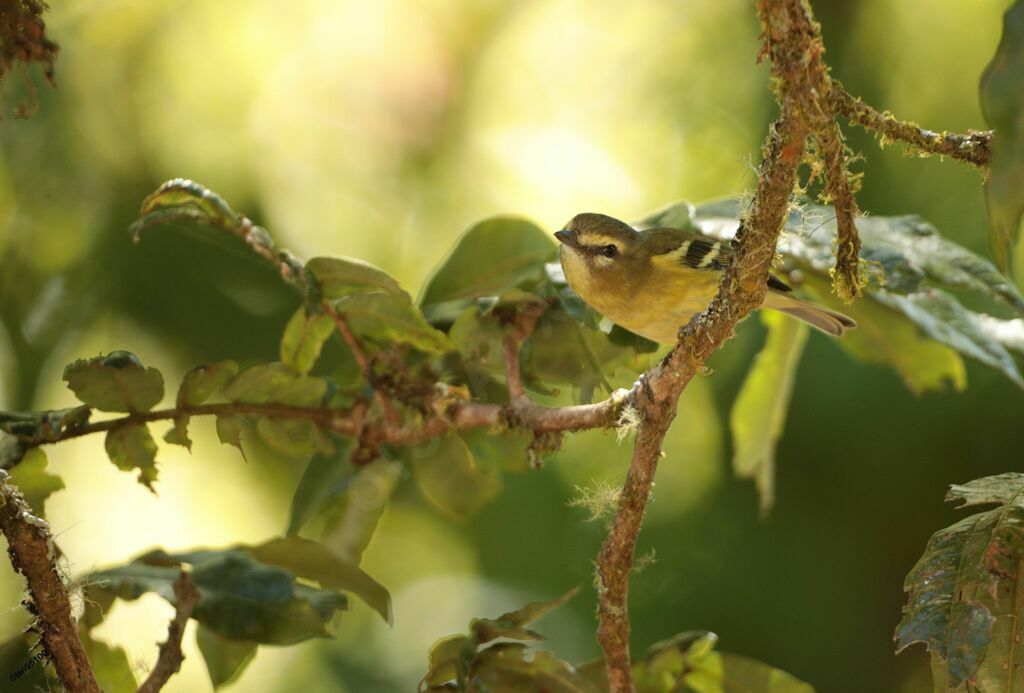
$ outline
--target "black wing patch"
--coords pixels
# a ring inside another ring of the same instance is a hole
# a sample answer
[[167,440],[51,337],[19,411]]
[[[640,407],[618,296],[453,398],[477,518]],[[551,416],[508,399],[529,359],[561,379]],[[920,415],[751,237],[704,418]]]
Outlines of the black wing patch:
[[698,238],[686,242],[687,247],[685,251],[680,257],[680,262],[685,266],[697,269],[705,269],[720,270],[726,267],[728,249],[720,242],[703,238]]

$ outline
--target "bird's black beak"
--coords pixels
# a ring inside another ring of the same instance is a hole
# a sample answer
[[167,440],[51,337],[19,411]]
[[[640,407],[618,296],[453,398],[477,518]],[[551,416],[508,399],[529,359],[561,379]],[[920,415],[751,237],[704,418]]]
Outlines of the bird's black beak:
[[571,247],[576,247],[577,245],[575,233],[566,229],[558,231],[553,235],[562,243]]

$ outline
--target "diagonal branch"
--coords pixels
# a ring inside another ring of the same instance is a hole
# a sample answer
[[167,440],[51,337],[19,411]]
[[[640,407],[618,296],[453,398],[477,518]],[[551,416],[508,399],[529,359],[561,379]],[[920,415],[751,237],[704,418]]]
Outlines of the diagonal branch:
[[35,627],[40,634],[42,645],[55,667],[58,676],[65,689],[74,693],[100,693],[98,685],[80,639],[65,585],[54,563],[55,547],[47,523],[35,516],[19,490],[10,483],[6,472],[0,471],[0,528],[8,543],[8,551],[14,569],[25,576],[29,595],[26,606],[37,618]]
[[199,592],[187,571],[183,570],[173,586],[176,602],[176,612],[168,627],[168,639],[160,645],[157,662],[138,690],[139,693],[158,693],[170,678],[179,671],[184,658],[181,647],[181,643],[187,623],[200,597]]
[[610,690],[614,693],[627,693],[633,690],[629,651],[628,578],[633,566],[636,542],[650,495],[664,437],[675,415],[679,395],[714,351],[732,336],[735,325],[760,304],[766,291],[766,281],[805,149],[810,117],[817,105],[809,74],[816,66],[805,63],[804,56],[820,56],[823,51],[818,27],[801,0],[760,0],[758,10],[764,31],[765,53],[772,60],[772,74],[779,88],[780,118],[770,130],[765,144],[757,189],[751,209],[736,238],[734,257],[709,308],[680,331],[680,341],[651,373],[632,401],[642,419],[613,526],[598,556],[597,565],[599,627],[597,637],[603,651]]

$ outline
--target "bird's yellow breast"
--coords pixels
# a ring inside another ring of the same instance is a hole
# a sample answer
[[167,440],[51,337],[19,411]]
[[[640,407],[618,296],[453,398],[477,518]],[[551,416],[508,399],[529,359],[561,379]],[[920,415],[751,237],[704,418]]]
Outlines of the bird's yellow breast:
[[715,294],[721,276],[720,272],[690,269],[679,265],[669,268],[656,264],[641,268],[615,283],[604,282],[598,279],[582,256],[570,249],[563,247],[560,254],[562,266],[569,284],[585,302],[604,316],[628,330],[660,343],[673,344],[677,341],[678,329],[689,321],[693,315],[704,310]]

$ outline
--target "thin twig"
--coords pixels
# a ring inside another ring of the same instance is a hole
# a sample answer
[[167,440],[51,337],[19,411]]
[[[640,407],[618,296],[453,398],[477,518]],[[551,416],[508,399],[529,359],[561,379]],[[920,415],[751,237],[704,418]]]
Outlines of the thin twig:
[[172,675],[178,672],[184,659],[181,647],[181,643],[187,623],[200,597],[199,593],[189,573],[183,569],[173,586],[176,599],[176,612],[168,627],[168,639],[160,645],[157,662],[139,689],[139,693],[156,693],[162,689]]
[[370,364],[357,338],[352,332],[344,318],[334,307],[330,302],[325,300],[322,304],[326,312],[334,321],[340,335],[352,353],[364,377],[373,390],[374,396],[387,422],[395,425],[399,420],[386,396],[374,384]]
[[845,90],[839,82],[834,81],[829,101],[833,111],[848,118],[851,122],[874,132],[884,140],[902,141],[919,154],[947,156],[962,162],[969,163],[984,170],[990,165],[991,153],[992,131],[982,131],[970,130],[966,133],[936,132],[925,129],[912,122],[899,120],[887,112],[880,112]]
[[545,304],[530,304],[521,307],[508,324],[503,340],[503,352],[507,385],[511,402],[526,398],[525,389],[522,380],[520,364],[520,348],[533,332],[539,319],[543,315],[547,308]]
[[98,685],[80,639],[66,588],[55,563],[55,547],[47,523],[34,515],[21,493],[9,480],[7,473],[0,470],[0,530],[7,539],[12,567],[25,576],[29,594],[25,605],[36,618],[35,628],[40,634],[42,645],[55,667],[58,676],[65,689],[74,693],[100,693]]

